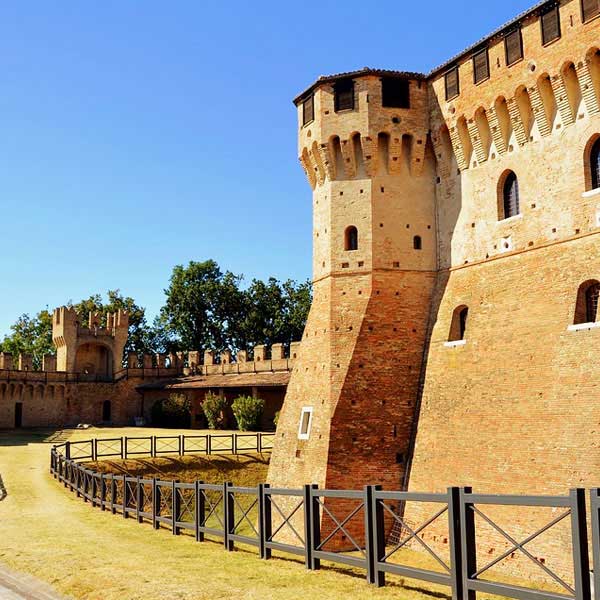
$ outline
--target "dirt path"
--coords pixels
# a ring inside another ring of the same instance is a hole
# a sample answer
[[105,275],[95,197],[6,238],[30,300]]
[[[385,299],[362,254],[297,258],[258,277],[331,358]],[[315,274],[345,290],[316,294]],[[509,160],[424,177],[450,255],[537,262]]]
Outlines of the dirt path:
[[0,563],[0,600],[62,600],[64,597],[57,594],[50,586],[31,577],[15,572]]

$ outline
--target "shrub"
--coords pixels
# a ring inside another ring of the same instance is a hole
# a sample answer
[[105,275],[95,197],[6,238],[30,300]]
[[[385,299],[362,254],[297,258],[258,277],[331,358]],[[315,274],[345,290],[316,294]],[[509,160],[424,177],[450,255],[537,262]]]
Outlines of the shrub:
[[151,411],[152,420],[153,424],[169,428],[189,428],[191,425],[191,404],[185,394],[179,394],[173,393],[168,396],[168,398],[155,402]]
[[226,413],[227,403],[226,399],[219,396],[211,392],[209,392],[205,397],[202,408],[210,429],[224,429],[227,421]]
[[254,431],[258,430],[261,416],[263,412],[265,403],[262,399],[256,398],[249,396],[240,396],[233,401],[232,405],[232,409],[238,425],[239,430],[244,431]]
[[277,427],[279,419],[280,413],[280,411],[276,411],[273,420],[274,426]]

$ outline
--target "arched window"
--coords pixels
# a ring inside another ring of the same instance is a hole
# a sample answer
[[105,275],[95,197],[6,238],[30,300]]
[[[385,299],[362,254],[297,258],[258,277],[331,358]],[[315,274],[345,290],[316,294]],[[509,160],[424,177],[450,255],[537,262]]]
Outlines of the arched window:
[[590,154],[590,165],[591,181],[592,189],[596,189],[600,188],[600,136],[592,146]]
[[358,229],[354,226],[349,226],[345,231],[345,251],[353,251],[358,249]]
[[503,211],[501,215],[501,220],[516,216],[516,215],[520,214],[520,209],[519,188],[517,176],[514,172],[509,171],[505,176],[502,188],[502,207]]
[[579,287],[577,298],[574,323],[579,324],[596,322],[598,318],[598,306],[600,294],[600,283],[596,280],[588,280]]
[[461,341],[465,339],[468,315],[468,307],[463,305],[456,308],[454,311],[452,319],[449,337],[449,342],[457,341]]
[[422,238],[419,236],[414,236],[413,241],[413,246],[415,250],[421,250],[422,248]]

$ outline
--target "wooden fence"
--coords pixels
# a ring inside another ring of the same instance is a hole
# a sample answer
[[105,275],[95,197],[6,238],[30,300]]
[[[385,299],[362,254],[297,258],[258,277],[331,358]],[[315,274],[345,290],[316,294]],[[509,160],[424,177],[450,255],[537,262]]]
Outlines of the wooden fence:
[[[175,536],[188,529],[200,543],[208,536],[220,539],[226,551],[232,551],[236,544],[254,546],[262,559],[268,560],[274,551],[301,556],[307,569],[318,570],[322,560],[362,569],[369,584],[384,586],[386,574],[393,574],[446,586],[454,600],[475,600],[478,591],[522,600],[591,600],[585,491],[577,488],[564,496],[523,496],[474,494],[470,488],[449,488],[446,493],[430,494],[382,490],[380,486],[368,485],[359,490],[325,490],[311,484],[297,489],[272,488],[266,483],[251,487],[239,487],[228,483],[182,482],[100,473],[86,467],[81,461],[172,454],[235,454],[271,451],[275,434],[253,433],[246,434],[125,437],[68,442],[52,447],[50,471],[63,485],[92,506],[160,528],[168,527]],[[564,520],[569,524],[570,543],[565,545],[565,553],[572,554],[572,582],[567,581],[528,551],[526,545]],[[525,540],[517,541],[484,512],[489,505],[523,508],[544,507],[552,510],[552,519]],[[519,552],[537,566],[559,591],[494,582],[483,577],[490,569]],[[476,516],[481,517],[509,542],[510,549],[483,565],[478,562]],[[402,508],[409,502],[437,506],[433,515],[417,527],[406,522]],[[398,551],[406,547],[412,542],[431,557],[435,567],[424,569],[406,564]],[[421,532],[434,522],[445,527],[448,543],[444,557],[424,540]],[[592,490],[593,551],[596,563],[600,566],[600,490]],[[385,537],[391,523],[399,526],[405,534],[393,544]],[[341,552],[334,540],[344,539],[346,551]]]

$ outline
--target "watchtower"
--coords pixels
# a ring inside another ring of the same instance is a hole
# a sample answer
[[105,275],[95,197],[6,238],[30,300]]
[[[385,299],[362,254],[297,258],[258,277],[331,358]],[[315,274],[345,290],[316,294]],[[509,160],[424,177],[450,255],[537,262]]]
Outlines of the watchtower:
[[435,214],[435,157],[429,139],[428,85],[419,74],[365,69],[357,72],[321,78],[295,100],[299,117],[299,157],[313,191],[313,270],[314,298],[304,334],[301,352],[293,373],[278,424],[277,437],[269,473],[270,482],[281,487],[313,482],[329,488],[353,488],[357,482],[380,483],[395,490],[402,485],[412,428],[437,265]]
[[104,320],[98,312],[90,313],[86,326],[81,324],[74,308],[63,306],[54,310],[53,317],[53,341],[57,349],[57,370],[71,372],[92,378],[112,378],[115,372],[121,369],[123,352],[128,336],[129,317],[126,311],[120,310],[114,313],[106,313]]

